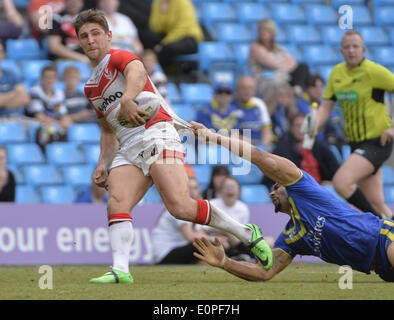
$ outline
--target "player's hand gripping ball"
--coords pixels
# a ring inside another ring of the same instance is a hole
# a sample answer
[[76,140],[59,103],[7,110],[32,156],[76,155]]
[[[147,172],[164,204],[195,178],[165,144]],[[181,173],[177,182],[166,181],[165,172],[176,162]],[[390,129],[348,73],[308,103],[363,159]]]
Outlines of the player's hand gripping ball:
[[[157,95],[152,92],[147,91],[143,91],[138,94],[134,100],[134,101],[138,106],[140,109],[149,113],[149,116],[143,116],[143,119],[147,122],[154,118],[159,110],[161,104],[160,100]],[[127,121],[123,118],[119,118],[119,122],[122,126],[130,128],[135,127],[137,127],[135,125]]]

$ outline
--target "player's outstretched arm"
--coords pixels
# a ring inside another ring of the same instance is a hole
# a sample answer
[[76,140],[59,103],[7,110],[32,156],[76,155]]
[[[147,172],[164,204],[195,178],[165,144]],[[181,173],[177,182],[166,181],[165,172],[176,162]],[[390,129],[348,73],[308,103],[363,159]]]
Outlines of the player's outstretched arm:
[[273,249],[274,259],[272,268],[266,271],[262,266],[260,262],[256,263],[256,264],[244,261],[236,261],[229,258],[225,255],[224,249],[218,238],[215,238],[216,245],[213,244],[205,238],[197,239],[193,242],[194,247],[200,252],[194,254],[196,257],[212,266],[221,268],[238,277],[250,281],[266,281],[271,279],[291,263],[292,259],[280,249]]
[[235,154],[251,162],[259,167],[263,174],[270,178],[270,179],[283,185],[291,184],[300,177],[301,173],[297,166],[294,163],[287,159],[264,151],[256,147],[244,140],[234,137],[221,135],[213,131],[206,128],[203,124],[193,121],[191,121],[191,127],[195,136],[200,140],[218,144],[228,149]]

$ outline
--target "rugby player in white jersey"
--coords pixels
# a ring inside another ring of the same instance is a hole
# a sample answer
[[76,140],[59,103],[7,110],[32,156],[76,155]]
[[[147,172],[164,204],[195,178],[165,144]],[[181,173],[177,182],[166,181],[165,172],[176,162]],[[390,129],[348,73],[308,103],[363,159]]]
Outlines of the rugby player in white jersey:
[[[221,230],[230,232],[250,247],[252,252],[260,259],[267,270],[272,266],[272,251],[263,238],[257,226],[241,224],[210,204],[208,200],[194,200],[189,196],[188,180],[183,163],[184,157],[184,149],[173,123],[183,121],[174,114],[151,82],[140,58],[127,51],[111,49],[111,33],[104,15],[99,11],[90,9],[80,13],[74,24],[81,46],[94,68],[91,76],[85,86],[85,93],[96,112],[101,128],[101,150],[97,167],[94,173],[94,182],[101,187],[107,187],[109,194],[107,208],[110,242],[112,249],[113,263],[112,270],[100,277],[89,280],[95,283],[132,283],[133,279],[129,271],[129,255],[133,234],[131,211],[154,183],[168,211],[176,218],[200,224],[206,224]],[[142,91],[150,91],[156,93],[162,102],[158,114],[146,123],[143,117],[147,115],[133,100]],[[122,126],[123,119],[134,126]]]

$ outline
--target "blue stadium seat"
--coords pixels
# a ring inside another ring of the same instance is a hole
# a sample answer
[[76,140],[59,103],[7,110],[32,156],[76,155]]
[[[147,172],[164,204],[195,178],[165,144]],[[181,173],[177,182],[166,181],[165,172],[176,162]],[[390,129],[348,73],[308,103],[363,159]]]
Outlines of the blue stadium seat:
[[84,144],[82,145],[82,149],[84,154],[86,163],[88,164],[97,165],[99,158],[100,152],[100,148],[101,148],[99,143],[93,143],[91,144]]
[[27,133],[22,124],[17,122],[3,122],[5,123],[0,123],[0,144],[15,143],[23,143],[28,141],[28,138]]
[[220,2],[205,2],[201,4],[200,13],[200,23],[209,29],[211,29],[214,24],[220,22],[236,22],[237,20],[236,14],[232,4],[228,3]]
[[335,10],[331,7],[323,4],[309,4],[305,6],[305,10],[307,21],[309,24],[322,26],[320,25],[337,25],[337,14]]
[[382,174],[383,184],[385,185],[389,184],[394,185],[394,170],[391,166],[387,165],[383,165],[382,168]]
[[394,26],[394,19],[393,21],[394,13],[394,2],[393,0],[392,5],[388,6],[379,6],[375,7],[373,15],[374,15],[374,20],[376,25],[383,26]]
[[390,185],[386,185],[384,188],[384,192],[385,202],[388,204],[394,204],[394,186]]
[[41,72],[43,68],[52,64],[53,62],[50,60],[23,60],[21,63],[21,67],[23,71],[24,80],[31,86],[37,83],[39,80],[41,76]]
[[378,26],[362,26],[364,27],[360,27],[358,31],[359,31],[363,38],[366,46],[381,46],[390,45],[391,43],[389,38],[384,29]]
[[98,143],[100,142],[101,132],[99,125],[95,123],[76,123],[78,124],[73,124],[68,127],[67,137],[68,141],[72,142],[83,143]]
[[36,191],[35,188],[29,185],[18,185],[16,186],[15,195],[15,202],[20,204],[21,203],[40,203],[41,200],[39,195]]
[[241,200],[249,204],[258,204],[271,203],[271,200],[269,196],[269,192],[268,188],[264,185],[258,184],[260,185],[243,185],[241,191]]
[[344,161],[349,157],[351,153],[351,149],[349,145],[343,145],[342,148],[342,157]]
[[171,106],[173,110],[179,117],[188,122],[192,120],[196,120],[196,111],[193,106],[191,106],[186,108],[182,107],[179,107],[179,105],[173,105]]
[[41,53],[39,44],[37,40],[30,38],[32,39],[10,39],[6,40],[6,55],[8,59],[13,59],[18,61],[25,59],[41,59]]
[[250,49],[250,43],[234,43],[230,46],[232,47],[232,51],[237,53],[236,56],[236,63],[238,70],[240,74],[244,74],[248,72],[249,65],[248,62],[249,55]]
[[11,171],[13,174],[17,185],[18,184],[25,184],[25,181],[23,173],[18,167],[14,164],[7,163],[7,169]]
[[353,28],[358,28],[359,26],[366,25],[372,25],[373,23],[368,7],[364,5],[354,5],[353,7],[352,5],[353,17]]
[[47,164],[39,164],[37,165],[27,165],[23,167],[24,174],[26,183],[30,185],[39,187],[44,185],[48,185],[63,184],[63,178],[55,166]]
[[198,143],[197,156],[197,160],[199,164],[210,164],[214,165],[219,164],[228,165],[231,161],[231,152],[227,149],[223,147],[219,146],[215,144],[212,145],[200,143],[199,145]]
[[235,87],[238,69],[236,65],[222,65],[224,66],[217,65],[213,65],[210,69],[208,75],[211,83],[214,85],[219,83],[224,84],[224,83],[228,84],[232,87]]
[[324,44],[332,46],[340,46],[342,37],[344,33],[349,30],[339,28],[338,25],[328,25],[324,26],[320,26],[320,34]]
[[77,144],[68,142],[54,142],[46,145],[46,156],[49,164],[52,164],[56,166],[79,164],[83,163],[85,159],[83,153]]
[[323,4],[324,2],[324,0],[290,0],[291,3],[302,5],[303,4]]
[[45,162],[45,158],[40,148],[37,144],[33,143],[19,143],[15,144],[10,144],[6,145],[7,150],[7,154],[9,163],[19,166],[27,164],[40,164]]
[[63,77],[63,73],[66,68],[70,66],[74,66],[75,67],[80,71],[81,79],[82,82],[86,82],[89,78],[91,74],[92,70],[91,66],[87,63],[76,61],[58,61],[56,65],[57,65],[57,69],[59,77],[61,80]]
[[238,2],[240,3],[236,3],[236,15],[239,22],[243,24],[248,25],[252,23],[257,23],[266,18],[269,18],[269,13],[268,11],[262,4],[254,2]]
[[179,90],[176,84],[172,82],[169,82],[166,84],[168,97],[171,102],[172,103],[176,103],[181,101],[181,97],[179,91]]
[[66,186],[45,186],[40,189],[42,201],[43,203],[58,204],[69,204],[73,203],[76,197],[75,191],[74,191],[72,187]]
[[229,45],[225,43],[221,42],[200,42],[198,46],[198,56],[199,54],[198,63],[198,68],[206,73],[209,69],[212,63],[224,63],[235,62],[235,58],[233,53]]
[[299,45],[314,44],[318,44],[321,42],[320,35],[316,27],[315,26],[307,25],[291,25],[287,27],[287,34],[288,38],[292,44]]
[[191,166],[195,173],[197,180],[198,181],[200,185],[207,185],[210,181],[212,169],[212,166],[209,164],[201,164],[197,165],[193,165]]
[[383,65],[388,68],[393,67],[394,65],[394,47],[392,46],[386,46],[382,47],[374,48],[373,53],[374,51],[374,60],[378,63]]
[[341,59],[338,52],[333,48],[329,46],[325,45],[312,45],[308,46],[303,46],[302,51],[303,49],[305,59],[311,66],[324,65],[332,65],[338,63]]
[[253,40],[250,29],[246,26],[242,24],[236,23],[217,23],[215,26],[215,38],[220,41],[225,43],[244,42],[249,42]]
[[282,44],[282,47],[289,52],[294,59],[299,62],[305,61],[302,53],[297,45],[289,44]]
[[95,169],[95,166],[91,164],[86,165],[85,163],[81,165],[73,165],[65,166],[62,168],[64,180],[65,185],[68,185],[78,190],[81,190],[85,188],[89,188],[92,183],[92,175]]
[[145,199],[146,203],[153,204],[157,204],[162,203],[162,200],[159,193],[158,194],[157,188],[153,185],[147,192],[144,197],[144,201]]
[[334,65],[320,65],[317,69],[318,74],[322,76],[326,84],[328,80],[328,79]]
[[[261,184],[263,178],[263,174],[259,168],[253,164],[250,164],[250,169],[249,173],[245,174],[234,175],[234,176],[239,182],[242,186],[247,185]],[[232,168],[233,167],[229,168],[232,169]]]
[[333,9],[338,10],[339,7],[343,5],[348,5],[354,7],[352,6],[360,5],[364,4],[364,0],[331,0],[331,5],[335,8]]
[[394,46],[394,27],[389,27],[391,28],[388,28],[389,33],[389,37],[391,41],[391,42]]
[[182,98],[185,103],[196,104],[198,104],[208,102],[213,98],[213,89],[211,85],[207,83],[181,83],[180,86],[180,90]]
[[8,59],[4,59],[0,61],[0,64],[2,69],[12,73],[19,79],[23,79],[22,73],[20,68],[16,60]]
[[295,4],[279,3],[273,3],[270,8],[271,17],[274,19],[277,24],[297,24],[306,23],[306,17],[303,8],[300,6]]

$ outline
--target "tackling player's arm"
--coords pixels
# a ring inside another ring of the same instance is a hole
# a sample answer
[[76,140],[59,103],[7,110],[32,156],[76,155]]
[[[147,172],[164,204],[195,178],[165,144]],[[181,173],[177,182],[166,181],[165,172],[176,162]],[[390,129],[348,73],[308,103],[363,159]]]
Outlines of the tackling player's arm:
[[235,154],[253,163],[270,179],[283,185],[288,185],[298,180],[301,176],[301,172],[297,166],[294,163],[287,159],[259,149],[248,142],[237,138],[220,135],[208,129],[200,123],[191,121],[191,126],[195,136],[200,140],[207,141],[218,144],[228,149]]
[[104,118],[100,118],[99,122],[101,129],[101,134],[100,143],[101,147],[100,150],[100,154],[97,166],[94,173],[94,181],[98,186],[102,187],[106,187],[106,183],[108,174],[108,169],[119,147],[119,143],[114,132],[108,122]]
[[204,238],[201,239],[195,239],[193,244],[200,253],[193,253],[196,257],[212,266],[221,268],[238,277],[250,281],[266,281],[272,279],[275,275],[279,273],[290,264],[292,260],[291,257],[282,250],[277,248],[272,249],[274,257],[273,262],[273,266],[268,270],[264,269],[260,262],[256,263],[256,264],[244,261],[235,261],[226,256],[223,246],[217,238],[215,239],[216,245]]
[[123,71],[124,76],[126,81],[125,90],[120,101],[121,105],[120,111],[118,117],[118,119],[124,118],[127,121],[137,126],[145,124],[145,120],[141,116],[149,116],[149,113],[142,111],[134,101],[135,97],[144,89],[147,79],[147,74],[144,66],[142,62],[138,59],[134,59],[127,64]]

